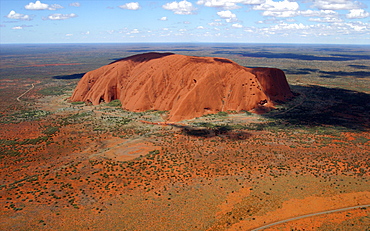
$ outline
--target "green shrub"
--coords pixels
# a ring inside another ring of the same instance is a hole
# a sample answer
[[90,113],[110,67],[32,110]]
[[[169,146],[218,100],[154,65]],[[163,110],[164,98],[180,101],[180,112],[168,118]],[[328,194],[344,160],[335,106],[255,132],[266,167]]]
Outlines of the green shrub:
[[119,99],[115,99],[115,100],[110,101],[112,102],[107,103],[107,106],[116,107],[121,107],[122,105]]
[[59,131],[59,128],[57,127],[50,127],[52,126],[48,127],[45,131],[42,132],[47,135],[52,135]]
[[63,89],[60,87],[47,87],[49,88],[40,89],[42,90],[38,91],[40,94],[45,95],[60,95],[64,94],[64,89]]
[[221,111],[217,113],[217,116],[228,116],[228,113],[223,111]]
[[149,154],[154,155],[158,154],[161,152],[158,150],[152,150],[154,151],[149,151]]
[[361,136],[359,138],[358,136],[355,140],[351,141],[355,144],[359,144],[363,145],[369,141],[370,141],[370,139],[365,138],[367,137]]
[[86,103],[82,101],[77,101],[75,102],[71,102],[72,105],[80,105]]

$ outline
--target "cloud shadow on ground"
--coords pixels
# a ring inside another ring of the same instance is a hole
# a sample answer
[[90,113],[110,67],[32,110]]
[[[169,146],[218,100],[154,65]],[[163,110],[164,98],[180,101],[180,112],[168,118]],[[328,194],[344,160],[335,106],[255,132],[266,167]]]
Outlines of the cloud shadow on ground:
[[[346,71],[322,71],[318,69],[302,68],[298,68],[300,69],[286,69],[282,70],[287,74],[294,75],[308,75],[312,73],[320,74],[319,75],[320,77],[325,78],[332,78],[345,77],[364,78],[370,77],[370,72],[366,71],[352,71],[354,72]],[[360,65],[358,66],[363,66],[361,65]]]
[[342,61],[365,60],[370,60],[370,55],[352,55],[334,54],[330,54],[330,56],[320,56],[303,54],[289,53],[283,53],[261,52],[250,52],[228,51],[215,51],[217,52],[213,52],[213,54],[230,55],[239,55],[245,57],[264,58],[287,59],[303,60],[308,61]]
[[175,48],[170,48],[168,49],[135,49],[127,50],[127,52],[139,53],[156,52],[179,52],[183,51],[188,52],[200,50],[198,49]]
[[353,68],[365,70],[369,70],[370,68],[369,66],[363,65],[348,65],[348,66]]
[[83,77],[85,73],[76,73],[78,74],[65,75],[53,76],[54,79],[79,79]]
[[319,77],[328,78],[346,77],[364,78],[369,77],[370,77],[370,72],[364,71],[349,72],[341,71],[320,71],[321,74],[324,74]]

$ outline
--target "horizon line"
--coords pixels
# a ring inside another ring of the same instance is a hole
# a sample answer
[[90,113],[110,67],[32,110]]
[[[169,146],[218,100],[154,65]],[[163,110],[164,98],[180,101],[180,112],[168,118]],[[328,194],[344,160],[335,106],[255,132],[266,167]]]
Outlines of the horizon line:
[[335,43],[282,43],[280,42],[276,43],[270,42],[272,43],[258,42],[72,42],[66,43],[60,42],[34,43],[30,42],[32,43],[0,43],[0,47],[2,45],[60,45],[93,44],[122,44],[120,45],[127,44],[180,44],[244,44],[265,45],[318,45],[326,45],[333,46],[337,45],[356,46],[370,46],[370,44],[357,44]]

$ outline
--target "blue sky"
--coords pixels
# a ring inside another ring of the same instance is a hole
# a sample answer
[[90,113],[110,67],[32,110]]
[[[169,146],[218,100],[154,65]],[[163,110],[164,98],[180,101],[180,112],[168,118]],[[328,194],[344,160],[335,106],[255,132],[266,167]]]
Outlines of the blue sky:
[[0,0],[0,43],[86,43],[165,42],[227,42],[250,43],[310,43],[333,44],[370,44],[370,0],[301,0],[297,1],[289,0],[182,0],[178,1],[168,0],[98,1],[79,0],[81,1],[57,0],[26,1],[20,0]]

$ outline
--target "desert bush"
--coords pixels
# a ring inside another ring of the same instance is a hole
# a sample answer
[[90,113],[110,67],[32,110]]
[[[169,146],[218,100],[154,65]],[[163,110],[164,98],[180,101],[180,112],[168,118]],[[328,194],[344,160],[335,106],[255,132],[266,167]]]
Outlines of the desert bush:
[[50,127],[52,126],[49,127],[45,130],[42,132],[47,135],[52,135],[59,131],[59,128],[57,127]]
[[361,137],[357,137],[355,140],[351,141],[355,144],[362,144],[362,145],[368,142],[369,140],[370,142],[370,139],[367,138],[363,136],[359,136]]
[[217,116],[228,116],[228,113],[223,111],[221,111],[217,113]]
[[0,123],[18,123],[24,121],[33,121],[39,119],[48,115],[51,114],[50,112],[41,110],[21,110],[7,116],[3,116],[2,120]]
[[81,101],[77,101],[75,102],[71,102],[72,105],[78,105],[85,104],[85,102]]
[[114,99],[116,100],[113,100],[105,105],[108,105],[106,106],[117,107],[121,107],[122,105],[119,99]]
[[61,87],[57,86],[53,87],[50,87],[39,90],[38,93],[40,93],[40,94],[49,96],[50,95],[60,95],[64,94],[65,91],[66,90]]
[[18,143],[21,145],[25,145],[29,144],[36,145],[36,144],[44,142],[48,140],[48,137],[46,136],[40,136],[40,137],[32,139],[26,139]]

